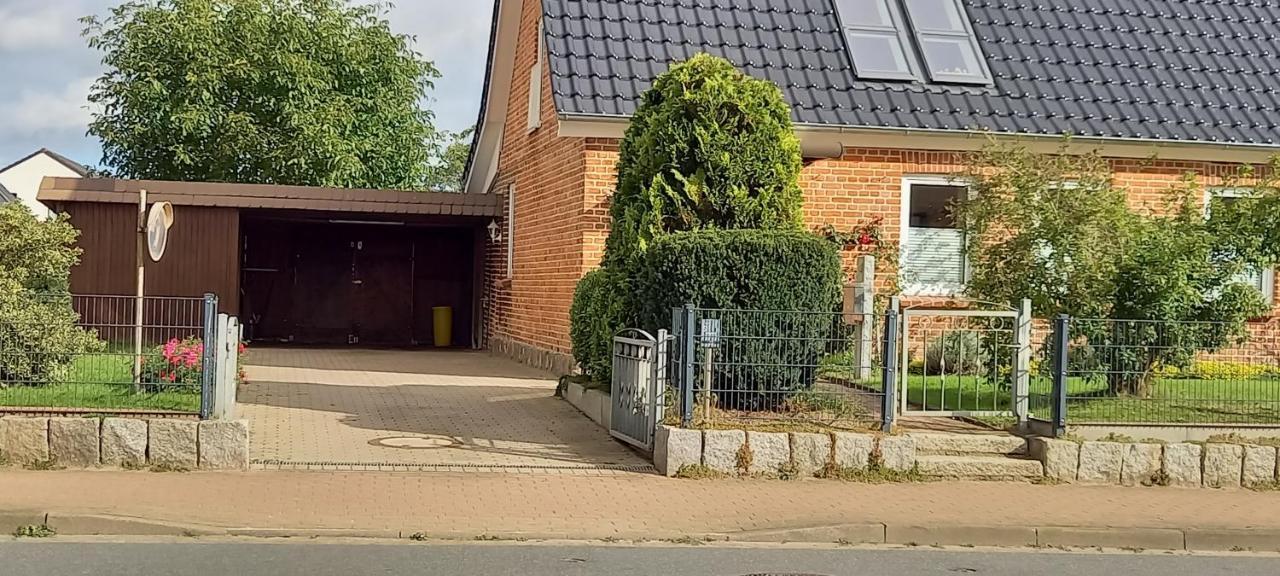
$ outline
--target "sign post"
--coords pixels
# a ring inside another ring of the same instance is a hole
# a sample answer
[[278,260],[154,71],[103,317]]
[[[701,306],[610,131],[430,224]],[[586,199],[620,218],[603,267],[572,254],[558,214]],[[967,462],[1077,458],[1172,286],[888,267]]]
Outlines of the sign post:
[[134,368],[133,372],[135,385],[140,385],[142,380],[145,289],[145,262],[148,255],[154,263],[160,261],[167,245],[167,233],[174,220],[172,205],[168,202],[160,202],[152,205],[148,211],[147,200],[147,191],[143,188],[139,193],[136,262],[136,280],[134,320]]

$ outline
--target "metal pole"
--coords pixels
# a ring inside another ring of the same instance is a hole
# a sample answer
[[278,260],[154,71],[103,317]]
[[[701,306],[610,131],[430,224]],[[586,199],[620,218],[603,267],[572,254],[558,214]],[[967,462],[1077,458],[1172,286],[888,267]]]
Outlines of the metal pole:
[[1063,313],[1055,318],[1054,329],[1054,349],[1053,366],[1054,370],[1053,389],[1054,402],[1052,411],[1053,425],[1052,435],[1059,438],[1066,433],[1067,407],[1067,379],[1069,331],[1069,317]]
[[882,412],[882,432],[890,433],[895,419],[897,404],[896,400],[897,376],[898,311],[896,307],[888,310],[885,319],[883,350],[882,389],[883,393]]
[[134,366],[133,373],[135,385],[140,385],[142,377],[143,354],[142,349],[144,316],[143,310],[144,304],[145,259],[147,250],[146,241],[147,193],[146,189],[140,189],[139,194],[138,215],[136,232],[136,273],[134,327]]
[[208,419],[212,413],[214,402],[216,377],[218,373],[218,362],[217,303],[217,298],[214,294],[205,293],[203,303],[203,333],[202,340],[203,348],[202,363],[200,419]]
[[680,377],[681,405],[681,426],[686,429],[692,426],[694,399],[693,385],[695,376],[694,372],[695,352],[693,329],[694,321],[694,310],[691,304],[686,304],[681,311],[681,355]]
[[704,396],[703,400],[704,412],[704,419],[711,420],[712,415],[711,406],[713,370],[712,365],[714,349],[706,345],[703,349],[703,380]]

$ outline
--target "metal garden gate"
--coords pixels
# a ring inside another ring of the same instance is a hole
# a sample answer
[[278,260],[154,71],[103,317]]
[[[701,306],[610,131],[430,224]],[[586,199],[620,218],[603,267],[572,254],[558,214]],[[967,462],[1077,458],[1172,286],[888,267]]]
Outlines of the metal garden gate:
[[901,414],[909,416],[1020,416],[1026,415],[1031,353],[1030,301],[1025,301],[1020,309],[907,309],[903,311],[899,351],[898,394]]
[[666,369],[667,332],[661,329],[656,337],[640,329],[625,329],[613,338],[610,433],[614,437],[647,451],[652,451],[655,429],[662,416],[662,398]]

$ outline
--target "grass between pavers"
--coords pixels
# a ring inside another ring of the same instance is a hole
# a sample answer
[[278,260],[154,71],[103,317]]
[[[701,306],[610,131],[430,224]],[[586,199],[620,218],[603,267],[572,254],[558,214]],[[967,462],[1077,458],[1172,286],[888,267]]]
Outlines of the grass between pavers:
[[133,356],[128,354],[100,353],[76,357],[62,382],[39,386],[13,386],[0,389],[0,407],[117,409],[131,409],[194,412],[200,409],[200,393],[197,387],[170,384],[170,389],[157,391],[137,391],[133,383]]

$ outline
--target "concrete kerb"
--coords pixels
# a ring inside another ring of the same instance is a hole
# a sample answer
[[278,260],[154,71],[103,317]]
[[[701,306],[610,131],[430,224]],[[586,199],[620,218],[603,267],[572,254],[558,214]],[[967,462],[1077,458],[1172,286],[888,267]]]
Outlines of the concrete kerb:
[[25,512],[0,512],[0,527],[7,531],[20,526],[46,524],[62,536],[224,536],[266,538],[341,538],[406,539],[421,535],[434,540],[546,540],[579,541],[618,539],[720,541],[750,543],[871,544],[922,546],[965,546],[1096,548],[1148,550],[1280,552],[1280,529],[1223,529],[1124,527],[1016,526],[966,525],[903,525],[876,523],[844,524],[755,530],[729,533],[679,534],[673,532],[611,533],[494,530],[478,534],[450,529],[435,530],[419,527],[366,529],[352,528],[280,528],[224,527],[178,523],[96,514]]

